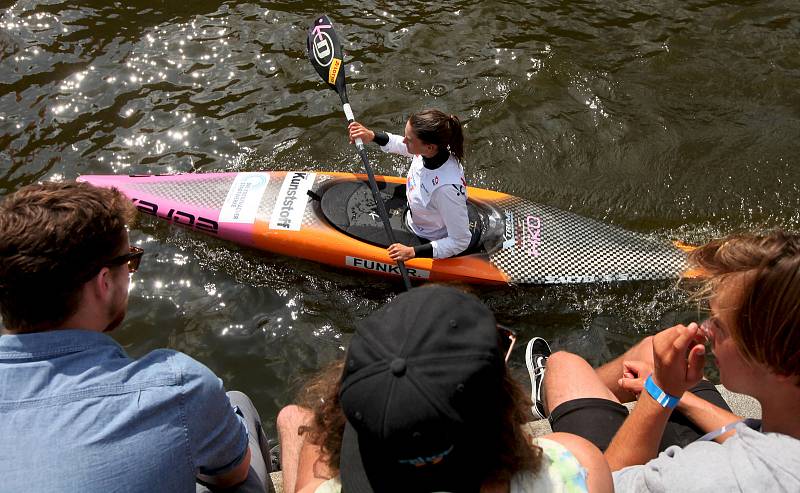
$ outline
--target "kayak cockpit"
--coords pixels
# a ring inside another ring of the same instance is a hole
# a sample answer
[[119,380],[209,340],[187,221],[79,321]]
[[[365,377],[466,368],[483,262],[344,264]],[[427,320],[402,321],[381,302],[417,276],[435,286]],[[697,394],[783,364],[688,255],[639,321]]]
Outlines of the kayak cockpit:
[[[330,224],[343,233],[364,242],[383,247],[388,247],[390,243],[381,220],[368,181],[335,181],[326,184],[316,192],[319,199],[318,204],[322,215]],[[378,181],[377,185],[385,204],[396,242],[415,247],[425,241],[413,234],[406,225],[404,217],[407,211],[406,184]],[[492,210],[468,201],[468,213],[472,238],[470,247],[460,255],[487,252],[484,246],[492,245],[497,241],[488,241],[497,236],[494,232],[499,215]]]

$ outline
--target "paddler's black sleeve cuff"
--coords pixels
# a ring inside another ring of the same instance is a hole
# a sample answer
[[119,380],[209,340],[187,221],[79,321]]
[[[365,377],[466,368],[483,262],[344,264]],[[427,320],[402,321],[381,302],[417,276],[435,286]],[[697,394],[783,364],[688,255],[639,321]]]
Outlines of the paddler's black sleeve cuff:
[[382,131],[374,131],[374,142],[381,146],[385,146],[389,142],[389,138],[388,134]]
[[426,244],[418,245],[414,246],[415,257],[424,258],[433,258],[433,249],[431,243],[424,243]]

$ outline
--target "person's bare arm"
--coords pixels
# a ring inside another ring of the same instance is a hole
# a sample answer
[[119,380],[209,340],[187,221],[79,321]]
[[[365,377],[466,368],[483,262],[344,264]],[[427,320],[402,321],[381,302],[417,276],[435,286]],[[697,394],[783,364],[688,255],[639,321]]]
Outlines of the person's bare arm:
[[[703,431],[707,433],[737,421],[742,418],[701,398],[689,391],[685,391],[676,409],[679,411]],[[619,388],[639,396],[643,389],[645,379],[653,372],[652,364],[645,361],[623,361],[623,377],[619,379]],[[734,431],[730,431],[714,439],[720,443],[724,442]]]
[[[702,344],[698,344],[698,325],[693,323],[688,326],[678,325],[658,333],[653,339],[653,355],[654,369],[652,377],[655,384],[666,393],[675,396],[681,396],[701,379],[705,357],[705,349]],[[663,408],[647,391],[642,391],[634,409],[615,435],[605,454],[612,471],[618,470],[626,466],[642,464],[656,457],[659,444],[672,409]]]
[[313,493],[320,484],[335,476],[334,472],[329,469],[327,465],[322,459],[322,452],[321,447],[304,440],[300,453],[295,486],[295,493]]
[[615,471],[631,465],[643,464],[657,456],[659,444],[669,417],[672,410],[663,408],[644,391],[640,397],[630,415],[624,422],[615,435],[604,454],[611,470]]
[[283,477],[283,485],[284,491],[291,493],[295,492],[295,485],[302,447],[306,436],[299,434],[299,427],[309,425],[313,419],[313,414],[310,409],[295,405],[290,405],[283,408],[279,413],[276,422],[279,435],[281,450],[280,456],[281,460],[281,470]]
[[[690,392],[685,392],[682,397],[677,409],[688,418],[699,428],[707,433],[742,419],[742,418],[699,397]],[[732,430],[714,439],[719,443],[723,442],[735,432]]]

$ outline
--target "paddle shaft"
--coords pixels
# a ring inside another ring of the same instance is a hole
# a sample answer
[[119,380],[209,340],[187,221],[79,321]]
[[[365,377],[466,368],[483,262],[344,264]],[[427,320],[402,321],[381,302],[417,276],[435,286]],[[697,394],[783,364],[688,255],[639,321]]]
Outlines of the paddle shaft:
[[[308,32],[307,45],[309,59],[312,65],[320,76],[340,97],[345,115],[349,123],[355,121],[352,109],[347,98],[344,64],[344,58],[339,40],[331,21],[326,15],[317,18]],[[378,210],[379,216],[383,223],[386,234],[391,244],[397,243],[390,225],[389,218],[385,205],[380,195],[372,168],[367,157],[363,143],[361,139],[356,139],[356,145],[368,177],[371,190]],[[396,261],[407,290],[411,289],[410,279],[403,261]]]
[[[355,144],[367,174],[370,187],[378,209],[378,213],[382,221],[386,233],[391,244],[397,243],[392,229],[390,225],[389,217],[383,200],[378,189],[373,170],[367,156],[365,147],[362,140],[358,137]],[[355,121],[353,112],[345,93],[341,91],[340,95],[342,102],[344,112],[348,122],[351,123]],[[410,291],[411,287],[410,279],[407,270],[403,261],[396,261],[402,276],[406,289]]]

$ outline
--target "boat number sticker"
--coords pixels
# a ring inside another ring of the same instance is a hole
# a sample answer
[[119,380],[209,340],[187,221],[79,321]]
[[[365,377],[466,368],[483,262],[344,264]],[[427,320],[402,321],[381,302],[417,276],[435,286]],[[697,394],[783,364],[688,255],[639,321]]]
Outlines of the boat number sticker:
[[537,216],[532,216],[530,215],[526,217],[526,227],[523,236],[522,244],[524,249],[527,245],[529,255],[536,257],[540,256],[541,235],[542,223],[541,218]]
[[[357,268],[367,270],[397,275],[401,275],[399,268],[396,264],[390,264],[356,257],[346,256],[346,265]],[[430,276],[430,272],[426,270],[411,268],[407,267],[406,269],[409,275],[410,276],[423,279],[428,279]]]
[[269,228],[272,229],[300,231],[304,212],[309,198],[307,193],[313,184],[315,179],[316,173],[301,172],[289,172],[285,177],[272,212]]
[[269,181],[269,174],[260,172],[243,172],[237,174],[228,192],[220,213],[219,222],[254,224],[258,208]]
[[507,210],[504,212],[505,218],[505,226],[504,231],[502,248],[505,249],[513,248],[516,243],[515,231],[514,216],[514,212]]

